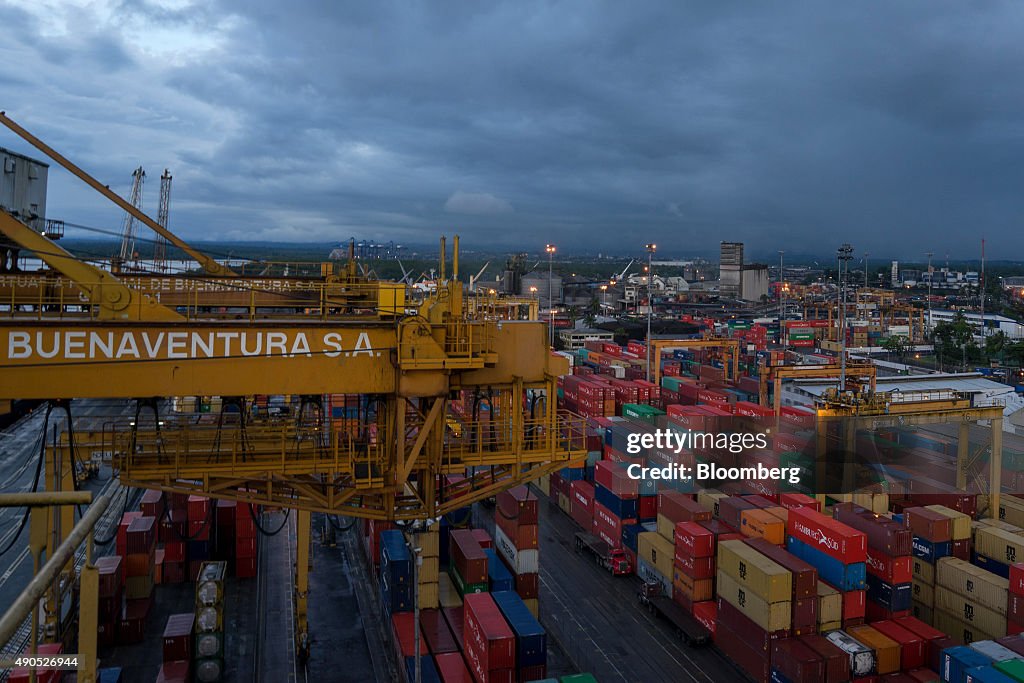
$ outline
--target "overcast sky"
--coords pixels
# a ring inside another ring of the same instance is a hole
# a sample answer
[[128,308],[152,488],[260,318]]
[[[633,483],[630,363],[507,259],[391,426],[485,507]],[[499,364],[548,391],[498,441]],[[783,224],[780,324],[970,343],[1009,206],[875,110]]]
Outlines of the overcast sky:
[[[659,241],[666,256],[714,250],[721,239],[746,241],[752,250],[832,253],[844,239],[873,254],[907,258],[929,251],[974,258],[984,235],[991,257],[1024,258],[1024,5],[1020,1],[702,2],[284,2],[280,0],[0,1],[0,109],[125,195],[133,168],[141,164],[149,172],[144,208],[155,214],[159,174],[166,167],[174,176],[171,228],[191,239],[347,240],[350,236],[432,244],[441,232],[463,234],[466,247],[504,245],[535,249],[552,240],[568,250],[642,251],[643,242]],[[122,218],[107,202],[60,170],[51,171],[49,216],[118,230]],[[14,133],[1,129],[0,146],[34,154]]]

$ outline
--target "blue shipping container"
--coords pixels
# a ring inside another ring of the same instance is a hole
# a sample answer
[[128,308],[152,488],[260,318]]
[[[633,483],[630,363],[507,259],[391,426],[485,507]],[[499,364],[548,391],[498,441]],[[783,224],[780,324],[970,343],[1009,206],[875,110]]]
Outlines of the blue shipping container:
[[585,467],[577,467],[575,468],[564,468],[558,472],[564,481],[568,482],[581,480],[585,479]]
[[518,668],[546,665],[546,631],[531,613],[519,595],[511,591],[504,592],[492,593],[492,597],[514,633],[516,642],[516,664]]
[[983,666],[970,669],[965,672],[965,683],[1020,683],[1015,679],[989,666]]
[[942,650],[941,665],[942,669],[939,673],[943,680],[952,683],[965,683],[967,670],[987,665],[992,662],[989,658],[966,646],[956,646]]
[[[442,680],[434,664],[433,659],[429,654],[425,655],[421,654],[420,661],[421,679],[423,683],[442,683]],[[415,681],[415,656],[405,657],[405,665],[408,681]]]
[[494,549],[488,548],[483,551],[487,555],[488,561],[488,573],[490,589],[491,592],[515,590],[515,578],[498,557]]
[[922,559],[931,564],[935,564],[939,559],[952,555],[952,544],[950,541],[942,542],[933,542],[920,537],[913,536],[912,552],[913,556]]
[[786,546],[788,551],[817,568],[820,579],[834,586],[841,591],[860,590],[866,589],[867,583],[866,563],[854,563],[845,565],[839,560],[830,556],[808,544],[792,536],[787,536]]
[[1009,578],[1009,565],[1008,565],[972,551],[971,556],[971,563],[1003,578]]
[[884,608],[893,611],[910,610],[912,599],[912,583],[896,584],[889,584],[878,577],[869,574],[866,578],[867,584],[867,598],[878,604]]
[[609,490],[599,484],[595,484],[595,500],[615,515],[621,520],[633,519],[637,519],[638,513],[638,499],[635,498],[625,499],[620,498]]

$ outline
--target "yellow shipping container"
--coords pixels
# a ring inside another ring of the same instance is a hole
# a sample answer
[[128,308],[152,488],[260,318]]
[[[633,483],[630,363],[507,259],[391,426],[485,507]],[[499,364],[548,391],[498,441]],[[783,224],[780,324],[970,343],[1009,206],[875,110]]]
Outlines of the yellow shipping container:
[[714,599],[715,595],[714,586],[715,582],[713,578],[703,579],[694,579],[678,569],[674,567],[673,574],[673,589],[679,592],[692,602],[700,602]]
[[675,524],[668,518],[661,514],[657,514],[657,533],[668,540],[674,542],[674,534]]
[[439,589],[439,602],[442,607],[451,608],[462,606],[463,602],[449,575],[446,571],[440,575],[438,583]]
[[422,563],[418,570],[418,581],[420,585],[437,583],[439,579],[439,557],[424,557]]
[[935,612],[944,612],[958,619],[979,629],[986,634],[988,638],[998,638],[1006,635],[1006,618],[995,611],[982,606],[972,599],[958,594],[944,587],[938,587],[935,591]]
[[831,622],[819,623],[817,630],[818,634],[825,634],[831,631],[837,630],[841,629],[842,625],[841,621],[835,621]]
[[773,507],[763,508],[764,512],[768,513],[778,518],[784,522],[784,523],[788,521],[788,509],[780,506]]
[[439,584],[437,583],[419,585],[418,593],[419,609],[435,609],[439,607]]
[[558,493],[558,504],[561,511],[568,515],[572,514],[571,513],[571,506],[570,499],[563,493]]
[[971,599],[981,606],[997,612],[1005,617],[1007,610],[1009,584],[1008,580],[965,561],[951,557],[945,557],[939,560],[936,570],[936,585],[946,588]]
[[1000,503],[998,519],[1019,527],[1024,527],[1024,499],[1020,499],[1012,496],[1000,496]]
[[550,496],[550,474],[545,474],[538,478],[535,483],[540,491],[546,495]]
[[539,620],[539,600],[535,598],[531,599],[524,599],[523,601],[530,612],[534,617]]
[[819,581],[817,585],[817,596],[818,602],[817,621],[822,628],[826,624],[837,623],[841,622],[842,616],[842,596],[841,592],[823,582]]
[[717,568],[725,572],[741,585],[753,592],[768,603],[779,603],[792,600],[792,576],[791,572],[740,540],[730,540],[718,543]]
[[883,675],[899,671],[901,662],[901,646],[895,641],[868,625],[852,626],[847,629],[848,634],[863,644],[875,650],[877,659],[877,673]]
[[673,576],[674,550],[674,544],[658,533],[652,532],[643,532],[638,535],[638,548],[637,555],[638,559],[643,559],[653,566],[658,572],[667,578]]
[[971,517],[965,514],[941,505],[929,505],[925,508],[947,517],[951,520],[952,540],[963,540],[971,538]]
[[1001,563],[1012,564],[1024,560],[1024,537],[1017,535],[1005,530],[993,527],[984,527],[977,530],[975,534],[975,550],[980,554]]
[[914,601],[912,601],[912,616],[928,624],[934,624],[934,615],[935,613],[933,607]]
[[791,601],[769,603],[747,588],[739,583],[723,570],[719,569],[717,576],[717,595],[741,611],[763,629],[770,631],[787,630],[791,625],[791,613],[792,605]]
[[425,558],[435,558],[439,557],[439,531],[434,530],[419,533],[407,534],[407,536],[411,536],[411,542],[412,546],[421,548],[421,556]]
[[706,510],[712,511],[714,517],[717,518],[719,513],[719,508],[718,504],[721,499],[728,498],[729,495],[713,489],[707,489],[697,494],[697,503]]
[[935,566],[920,558],[914,557],[912,560],[912,578],[916,581],[920,581],[925,584],[934,585],[935,581]]
[[920,581],[915,578],[912,583],[912,600],[920,603],[929,607],[934,607],[934,585]]
[[[977,623],[969,623],[959,618],[959,616],[937,608],[932,614],[934,627],[950,636],[955,640],[963,644],[984,640],[993,640],[1001,636],[986,631]],[[1005,636],[1005,628],[1001,629]]]

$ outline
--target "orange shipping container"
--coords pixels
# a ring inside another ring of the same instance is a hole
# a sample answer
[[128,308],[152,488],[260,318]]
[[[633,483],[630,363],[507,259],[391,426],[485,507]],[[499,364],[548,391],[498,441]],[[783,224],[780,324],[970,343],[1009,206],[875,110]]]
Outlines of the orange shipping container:
[[877,673],[882,675],[899,671],[900,667],[901,651],[898,643],[870,626],[864,625],[860,626],[853,626],[846,629],[848,634],[866,646],[875,650],[877,657]]
[[674,568],[673,575],[673,587],[687,598],[690,602],[697,602],[713,600],[715,596],[714,592],[715,580],[711,578],[703,579],[693,579],[677,568]]
[[775,545],[783,545],[785,541],[785,522],[774,515],[762,509],[754,509],[742,510],[740,518],[741,524],[740,530],[743,535],[754,538],[760,537]]

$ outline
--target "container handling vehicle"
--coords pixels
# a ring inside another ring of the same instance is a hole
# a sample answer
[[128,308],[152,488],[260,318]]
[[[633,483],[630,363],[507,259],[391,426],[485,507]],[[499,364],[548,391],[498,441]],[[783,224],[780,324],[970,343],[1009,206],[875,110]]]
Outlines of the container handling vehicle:
[[577,552],[587,551],[592,554],[598,565],[607,570],[614,576],[621,576],[633,574],[633,567],[630,558],[622,548],[613,548],[607,543],[594,535],[583,532],[575,532],[575,543]]

